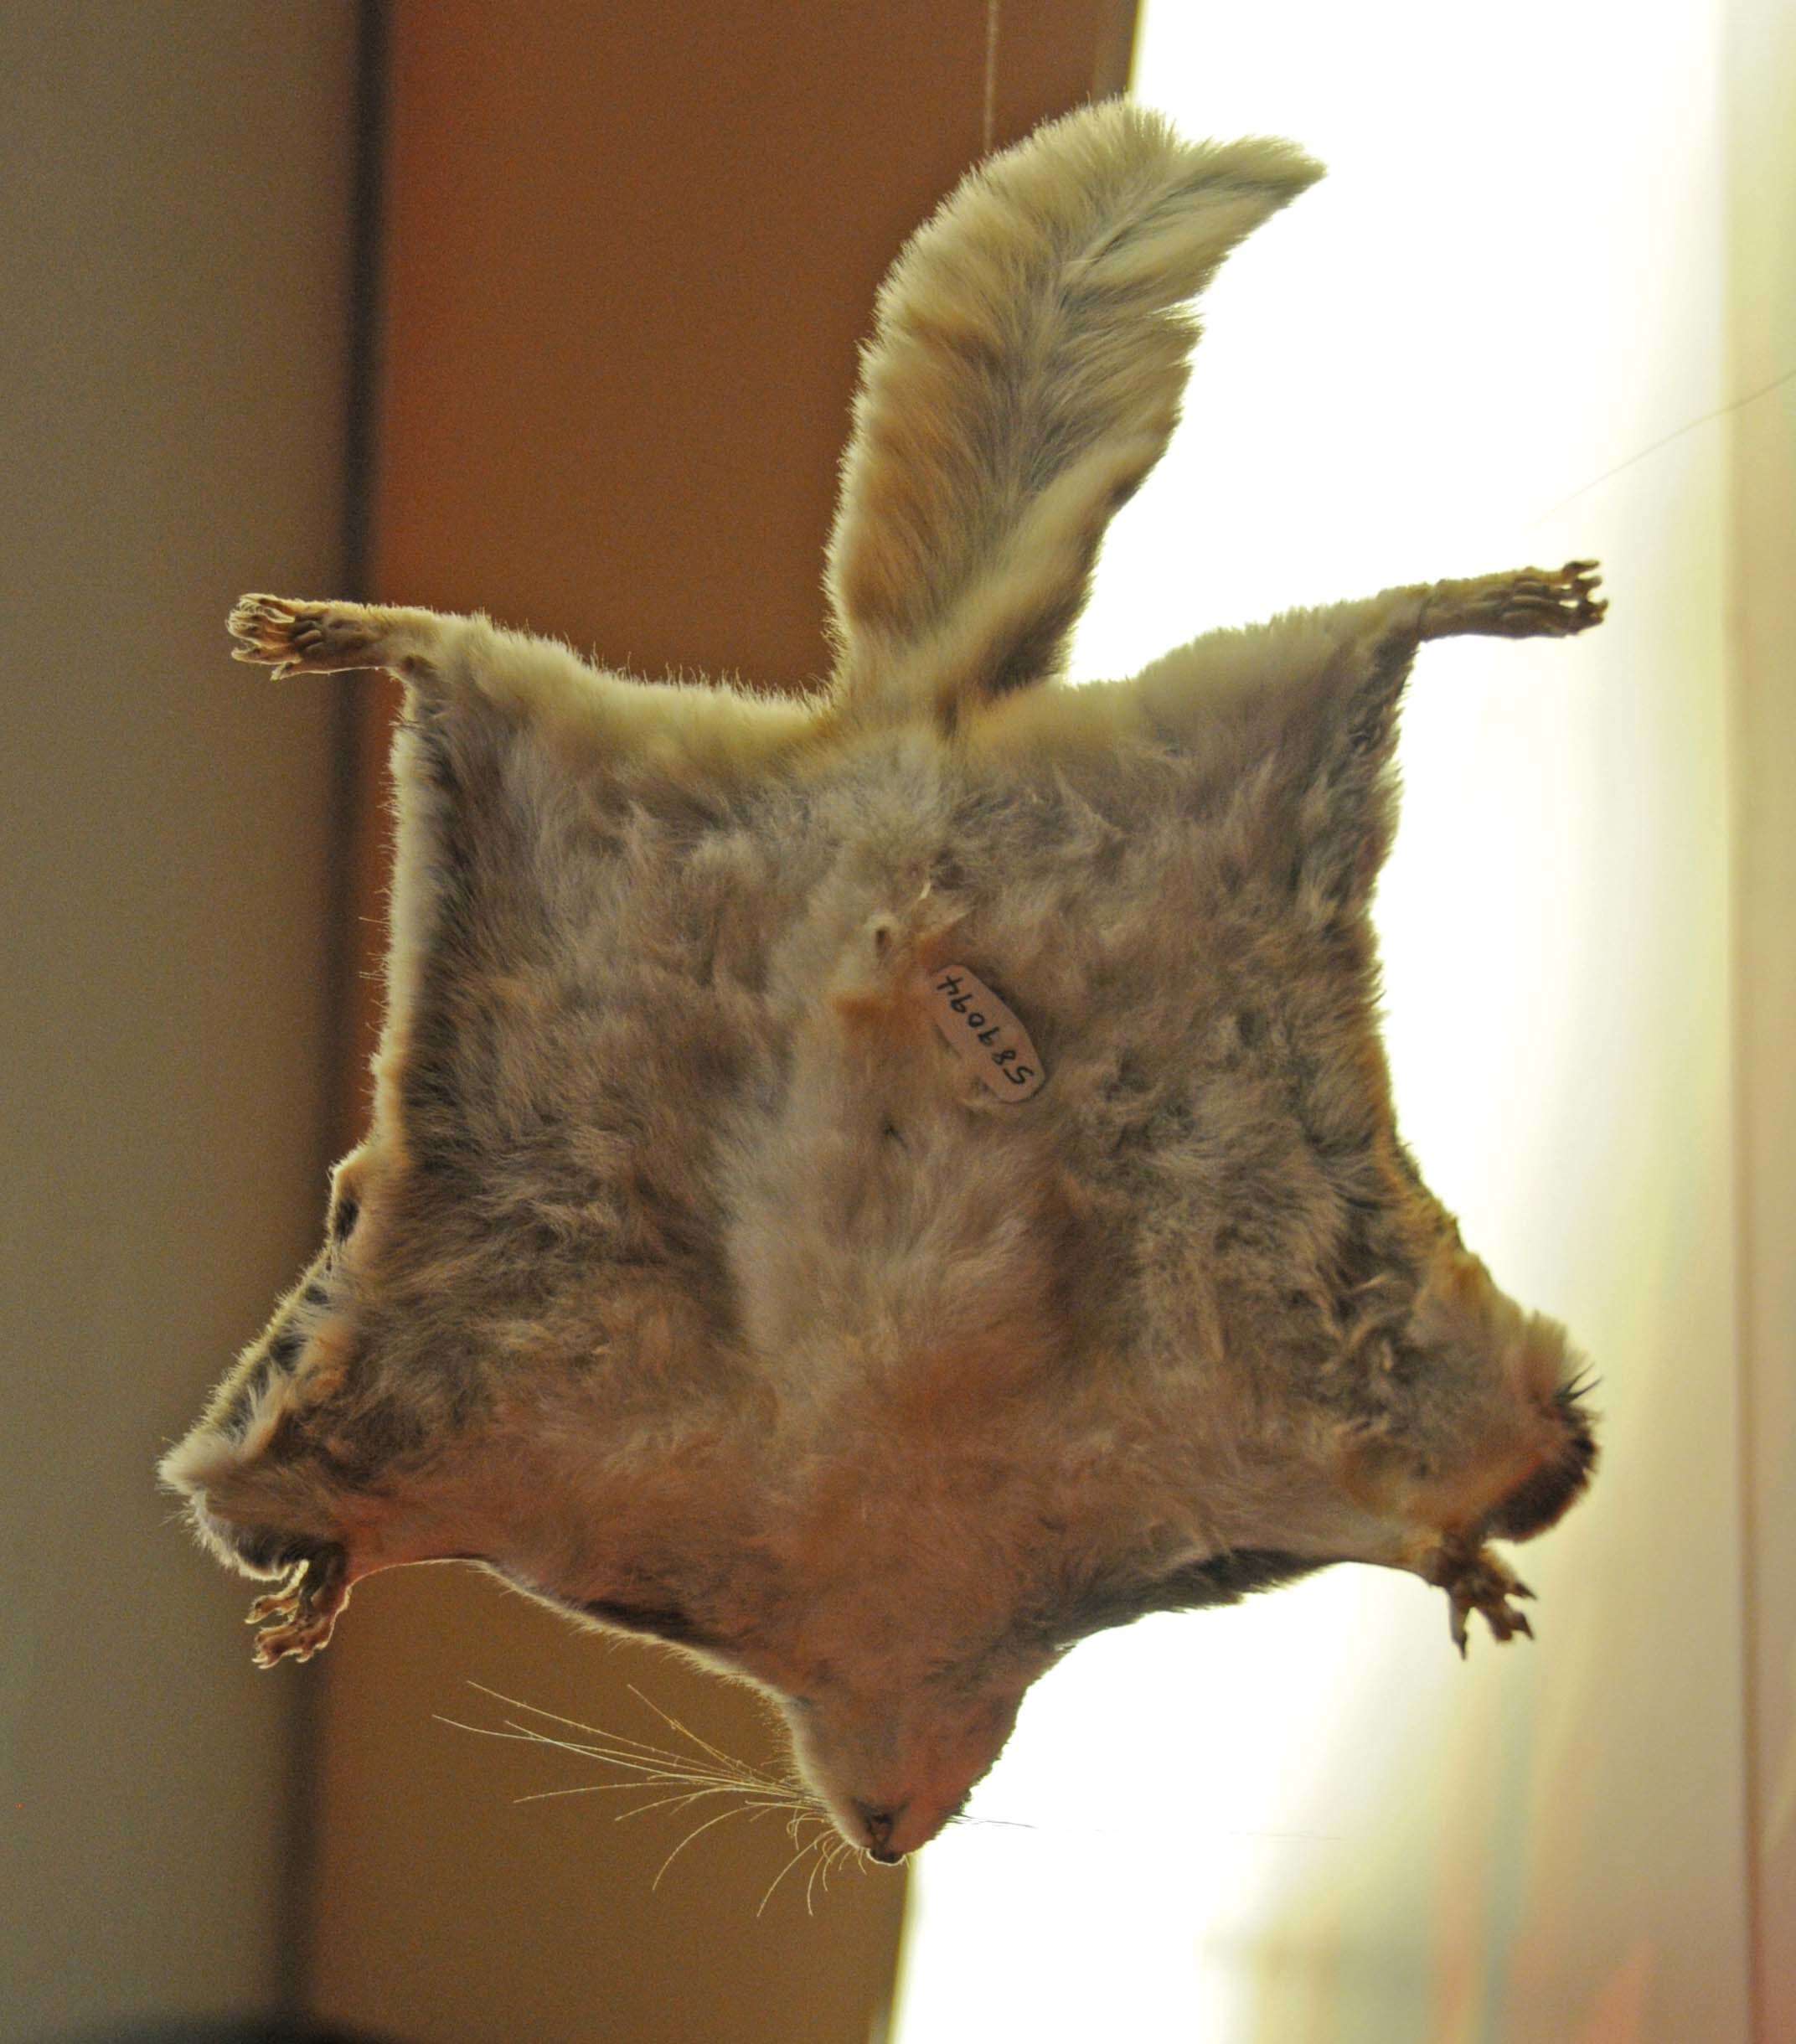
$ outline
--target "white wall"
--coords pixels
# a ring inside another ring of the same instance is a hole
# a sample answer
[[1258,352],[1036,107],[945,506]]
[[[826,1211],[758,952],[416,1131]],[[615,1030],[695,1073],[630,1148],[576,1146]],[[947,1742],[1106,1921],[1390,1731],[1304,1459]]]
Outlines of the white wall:
[[[1742,1546],[1738,1116],[1755,1142],[1762,1243],[1760,1404],[1777,1403],[1776,1446],[1757,1439],[1767,1526],[1788,1512],[1788,1425],[1787,1190],[1757,1102],[1788,1120],[1789,1005],[1747,966],[1759,1069],[1737,1103],[1734,835],[1742,775],[1772,818],[1789,739],[1787,682],[1774,683],[1788,571],[1736,471],[1745,432],[1776,434],[1777,400],[1711,417],[1796,360],[1788,323],[1758,322],[1749,359],[1734,342],[1742,250],[1757,292],[1788,180],[1788,40],[1757,8],[1757,54],[1734,68],[1762,154],[1721,119],[1728,77],[1722,0],[1653,11],[1597,0],[1486,10],[1284,0],[1223,11],[1164,0],[1147,6],[1135,88],[1193,133],[1290,133],[1329,163],[1331,178],[1234,259],[1212,296],[1185,425],[1169,462],[1120,520],[1081,647],[1083,672],[1123,672],[1207,626],[1424,578],[1600,555],[1614,606],[1602,630],[1568,646],[1468,642],[1424,649],[1406,714],[1404,827],[1380,901],[1398,1111],[1425,1172],[1507,1290],[1566,1320],[1600,1371],[1604,1461],[1591,1497],[1521,1561],[1539,1595],[1536,1643],[1452,1655],[1438,1597],[1400,1578],[1344,1569],[1236,1612],[1154,1622],[1084,1648],[1031,1700],[1014,1746],[972,1808],[1037,1829],[963,1829],[919,1866],[898,2034],[910,2044],[951,2044],[994,2034],[1246,2044],[1730,2044],[1750,2035],[1747,1579],[1766,1551]],[[1742,761],[1735,627],[1747,551],[1779,589],[1754,597],[1761,666]],[[1759,934],[1788,923],[1788,820],[1760,832]],[[1788,1623],[1760,1646],[1764,1744],[1790,1722]],[[1796,1890],[1796,1786],[1763,1819],[1787,1897]],[[1755,504],[1776,494],[1763,452]]]
[[1762,2044],[1796,2037],[1796,13],[1783,0],[1729,0],[1726,116],[1730,153],[1731,382],[1749,400],[1731,420],[1737,893],[1733,926],[1739,1012],[1737,1121],[1742,1287],[1740,1301],[1749,1562],[1748,1809]]
[[152,1465],[308,1250],[323,1210],[333,710],[324,693],[279,689],[224,658],[224,611],[244,587],[323,588],[338,573],[354,9],[330,0],[250,7],[235,0],[13,0],[0,12],[0,458],[6,535],[1,551],[0,1063],[7,1210],[0,1229],[0,1357],[7,1386],[0,1622],[0,2037],[35,2043],[92,2024],[270,2008],[283,1993],[292,1933],[283,1886],[294,1798],[292,1684],[250,1670],[235,1588],[173,1524]]

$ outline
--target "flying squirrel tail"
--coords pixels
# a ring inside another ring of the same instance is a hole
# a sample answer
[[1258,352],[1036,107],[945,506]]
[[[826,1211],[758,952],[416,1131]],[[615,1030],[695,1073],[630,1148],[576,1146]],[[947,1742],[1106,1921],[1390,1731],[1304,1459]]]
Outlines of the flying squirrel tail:
[[1188,145],[1153,112],[1114,100],[1067,116],[970,173],[901,252],[881,290],[846,454],[827,576],[839,643],[837,703],[844,717],[875,723],[926,719],[952,730],[966,711],[1060,673],[1105,527],[1162,454],[1175,423],[1198,326],[1188,307],[1237,242],[1320,176],[1320,168],[1289,143],[1267,138]]

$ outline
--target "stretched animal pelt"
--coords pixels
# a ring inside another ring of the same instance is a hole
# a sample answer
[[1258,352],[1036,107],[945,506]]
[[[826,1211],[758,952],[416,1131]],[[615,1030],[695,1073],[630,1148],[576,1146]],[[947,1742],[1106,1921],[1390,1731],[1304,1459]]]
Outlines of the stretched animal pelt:
[[1111,103],[1058,122],[973,174],[901,255],[879,298],[828,557],[835,672],[808,700],[633,679],[478,618],[251,596],[232,615],[240,658],[298,674],[384,667],[405,679],[386,1017],[371,1129],[336,1173],[323,1250],[162,1469],[221,1559],[275,1585],[257,1607],[264,1664],[323,1645],[355,1580],[398,1562],[462,1556],[588,1620],[667,1639],[779,1698],[803,1773],[849,1840],[892,1859],[932,1837],[998,1753],[1027,1685],[1083,1634],[1151,1611],[1221,1602],[1345,1560],[1407,1570],[1445,1590],[1455,1639],[1475,1612],[1500,1640],[1525,1629],[1521,1587],[1486,1542],[1540,1533],[1581,1491],[1595,1451],[1564,1334],[1499,1292],[1399,1142],[1378,1031],[1370,896],[1395,825],[1391,763],[1400,698],[1419,644],[1448,634],[1569,635],[1601,618],[1591,563],[1409,588],[1195,640],[1133,679],[1074,689],[1059,679],[1107,519],[1153,467],[1174,427],[1196,328],[1188,308],[1231,248],[1319,174],[1285,142],[1187,145],[1150,113]]

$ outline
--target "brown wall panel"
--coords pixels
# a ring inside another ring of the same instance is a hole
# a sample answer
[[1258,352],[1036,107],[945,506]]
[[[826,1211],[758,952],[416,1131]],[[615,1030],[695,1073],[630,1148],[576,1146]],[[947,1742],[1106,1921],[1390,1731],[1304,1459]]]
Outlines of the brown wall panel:
[[23,2044],[274,2011],[293,1985],[289,1822],[304,1761],[304,1688],[257,1675],[243,1648],[242,1595],[181,1526],[152,1468],[317,1241],[331,1087],[335,694],[330,682],[277,686],[229,660],[224,614],[245,588],[330,586],[339,576],[354,16],[333,0],[253,10],[230,0],[147,8],[133,0],[10,0],[0,8],[0,469],[6,491],[0,571],[0,1167],[10,1194],[0,1235],[0,1349],[8,1396],[0,1454],[0,2041]]
[[[698,668],[794,686],[824,670],[821,564],[858,356],[876,284],[901,242],[980,151],[988,14],[968,0],[803,6],[721,0],[684,8],[409,0],[390,19],[382,364],[375,393],[378,458],[369,593],[528,624],[647,674]],[[330,1656],[318,1846],[314,2000],[321,2012],[410,2040],[841,2040],[864,2037],[885,2001],[901,1911],[902,1881],[875,1871],[839,1880],[811,1920],[797,1878],[754,1914],[787,1848],[775,1820],[735,1819],[699,1838],[652,1892],[655,1871],[681,1833],[663,1814],[613,1826],[601,1795],[510,1808],[512,1795],[600,1778],[570,1758],[478,1740],[432,1722],[436,1711],[497,1725],[503,1711],[464,1689],[465,1678],[644,1739],[658,1737],[630,1683],[725,1747],[760,1760],[778,1747],[756,1701],[653,1650],[585,1637],[468,1570],[406,1570],[364,1586]],[[1131,10],[1113,0],[1014,0],[999,22],[994,127],[999,144],[1121,80]],[[363,698],[362,924],[369,967],[378,960],[379,763],[389,703],[374,689]]]

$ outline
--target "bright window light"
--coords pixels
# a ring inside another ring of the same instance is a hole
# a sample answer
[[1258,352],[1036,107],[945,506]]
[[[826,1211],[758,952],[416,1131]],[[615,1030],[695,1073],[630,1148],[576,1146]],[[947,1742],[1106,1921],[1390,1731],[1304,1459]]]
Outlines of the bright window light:
[[[1675,1484],[1714,1494],[1702,1558],[1664,1557],[1695,1599],[1731,1580],[1726,823],[1721,640],[1725,436],[1680,430],[1725,405],[1716,7],[1577,0],[1489,8],[1288,0],[1226,8],[1153,0],[1144,6],[1134,91],[1191,136],[1288,135],[1328,164],[1329,178],[1252,237],[1210,291],[1184,424],[1165,463],[1117,523],[1074,657],[1077,679],[1125,674],[1205,629],[1403,583],[1601,555],[1616,606],[1603,630],[1569,646],[1463,641],[1424,648],[1406,713],[1403,830],[1379,901],[1400,1122],[1429,1179],[1507,1290],[1562,1318],[1630,1390],[1608,1416],[1607,1457],[1639,1486],[1677,1432]],[[1713,1788],[1688,1747],[1719,1706],[1629,1633],[1625,1550],[1663,1503],[1623,1495],[1570,1519],[1526,1559],[1542,1614],[1539,1646],[1449,1651],[1443,1600],[1411,1579],[1348,1567],[1231,1611],[1155,1619],[1086,1644],[1032,1695],[1010,1749],[956,1826],[917,1861],[893,2034],[897,2042],[1249,2044],[1647,2036],[1601,2022],[1657,1964],[1638,1947],[1656,1904],[1628,1901],[1659,1849],[1640,1772],[1694,1805]],[[1732,1825],[1721,1783],[1715,1825],[1685,1829],[1680,1845],[1732,1893]],[[1737,1624],[1725,1594],[1698,1650],[1731,1666]]]

